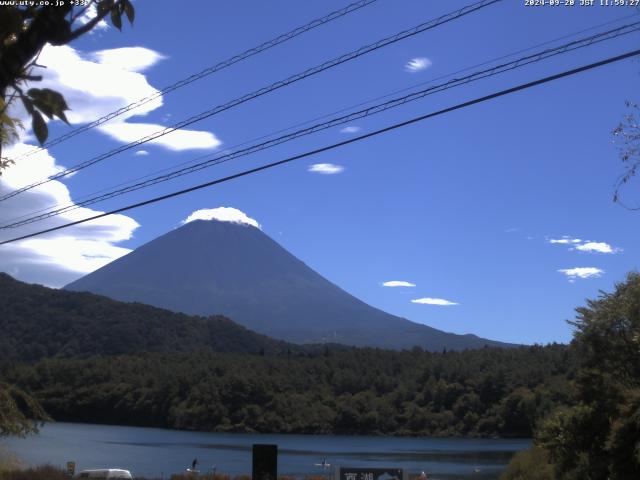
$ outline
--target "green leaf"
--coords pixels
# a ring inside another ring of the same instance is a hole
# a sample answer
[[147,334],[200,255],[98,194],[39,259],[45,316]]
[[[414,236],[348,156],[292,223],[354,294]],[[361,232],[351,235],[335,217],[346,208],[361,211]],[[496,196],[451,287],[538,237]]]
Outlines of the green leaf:
[[32,127],[35,134],[38,140],[41,145],[45,142],[48,136],[48,128],[42,116],[38,111],[34,110],[32,113]]
[[105,14],[110,11],[113,6],[113,0],[103,0],[97,3],[97,9],[98,15],[102,15]]
[[55,107],[54,111],[59,111],[70,110],[62,94],[56,91],[47,88],[41,89],[32,88],[27,92],[30,97],[35,98],[41,99]]
[[54,114],[54,112],[51,106],[43,101],[39,99],[33,99],[33,105],[50,119],[52,119]]
[[63,111],[60,111],[56,113],[56,117],[57,116],[68,125],[69,125],[69,122],[67,118]]
[[120,30],[122,29],[121,13],[118,8],[112,8],[111,13],[111,20],[114,26]]
[[128,19],[130,24],[134,24],[135,15],[135,11],[133,6],[130,0],[121,0],[123,1],[124,11]]
[[28,113],[32,114],[34,111],[33,104],[31,100],[27,97],[23,95],[20,95],[21,100],[24,106]]
[[33,101],[33,105],[45,114],[50,119],[55,115],[68,124],[69,123],[63,111],[70,110],[63,96],[58,92],[47,88],[41,89],[32,88],[27,92]]

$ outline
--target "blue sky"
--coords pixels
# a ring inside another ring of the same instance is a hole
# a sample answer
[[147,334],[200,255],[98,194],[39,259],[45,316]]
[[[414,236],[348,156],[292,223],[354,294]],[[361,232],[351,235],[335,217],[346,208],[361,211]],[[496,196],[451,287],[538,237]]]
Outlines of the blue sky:
[[[0,248],[0,268],[23,280],[59,286],[174,228],[197,209],[235,207],[258,221],[265,233],[331,281],[370,304],[394,314],[447,331],[523,343],[569,342],[574,308],[621,280],[639,265],[638,232],[640,213],[623,209],[611,200],[616,177],[624,171],[610,132],[625,114],[625,100],[638,100],[639,61],[629,60],[462,110],[285,166],[124,214],[97,227],[86,226],[37,241]],[[627,7],[524,7],[523,2],[508,0],[380,50],[188,127],[190,134],[169,134],[165,145],[149,144],[119,155],[12,204],[12,217],[66,198],[74,198],[278,131],[462,69],[639,12]],[[72,44],[73,50],[42,52],[51,70],[46,79],[66,94],[76,123],[82,123],[347,4],[343,1],[190,2],[188,11],[180,2],[138,0],[134,28],[102,29]],[[4,175],[2,188],[9,190],[63,166],[67,167],[122,144],[146,129],[137,124],[165,126],[466,4],[459,1],[379,0],[370,6],[170,94],[123,123],[89,132],[50,149],[47,157],[25,159]],[[293,155],[526,81],[638,48],[637,33],[433,96],[389,112],[349,124],[359,132],[342,132],[340,127],[92,207],[103,211]],[[340,166],[334,174],[308,171],[315,163]],[[637,181],[626,190],[629,203],[639,199]],[[59,122],[50,123],[52,137],[69,130]],[[406,281],[415,287],[384,287],[387,281]],[[36,224],[10,233],[26,233],[44,225]],[[639,20],[640,15],[599,29]],[[456,305],[432,305],[426,298]]]

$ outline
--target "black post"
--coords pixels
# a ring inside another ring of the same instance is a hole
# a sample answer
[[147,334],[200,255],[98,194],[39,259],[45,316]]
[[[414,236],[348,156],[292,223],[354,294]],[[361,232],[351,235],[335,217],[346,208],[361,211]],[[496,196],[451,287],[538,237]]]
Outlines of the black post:
[[269,444],[253,444],[252,480],[277,480],[277,454],[278,452],[277,445]]

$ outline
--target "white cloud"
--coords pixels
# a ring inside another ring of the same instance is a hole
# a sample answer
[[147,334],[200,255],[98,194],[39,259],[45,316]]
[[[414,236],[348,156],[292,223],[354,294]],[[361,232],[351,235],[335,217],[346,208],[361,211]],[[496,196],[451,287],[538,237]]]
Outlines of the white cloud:
[[[53,46],[47,45],[43,50],[37,63],[48,66],[46,69],[36,69],[33,74],[41,74],[44,80],[37,86],[51,88],[63,94],[71,110],[65,113],[72,124],[88,123],[137,101],[142,98],[156,95],[159,91],[149,84],[145,75],[139,72],[149,68],[164,58],[160,53],[141,47],[124,48],[83,53],[68,46]],[[100,126],[98,130],[121,142],[130,142],[142,137],[167,128],[161,124],[141,123],[132,123],[127,120],[135,116],[144,116],[163,105],[162,95],[147,103],[123,114]],[[149,142],[171,150],[212,149],[220,145],[220,140],[211,132],[181,129]],[[18,106],[17,117],[26,118],[24,111],[20,112],[22,107]]]
[[[62,264],[68,270],[82,274],[87,274],[130,252],[130,249],[115,246],[107,242],[93,239],[82,239],[70,236],[61,236],[57,238],[36,238],[24,240],[21,246],[36,253],[40,258],[39,262],[46,264],[51,263]],[[36,261],[32,256],[31,261]]]
[[424,57],[418,57],[412,59],[405,64],[405,71],[412,73],[416,73],[424,70],[431,66],[432,62],[428,58]]
[[447,306],[452,306],[459,305],[458,303],[449,301],[449,300],[438,298],[422,297],[424,298],[420,298],[411,300],[412,303],[428,305]]
[[554,244],[576,244],[582,242],[582,240],[580,239],[574,238],[567,236],[563,236],[559,239],[551,239],[550,238],[549,243]]
[[[144,97],[157,94],[158,90],[151,86],[141,71],[149,68],[163,57],[156,52],[139,47],[111,50],[84,54],[68,46],[47,46],[43,50],[37,62],[48,67],[34,72],[43,76],[43,81],[36,85],[41,88],[51,88],[63,94],[71,109],[66,114],[72,124],[88,123]],[[139,224],[131,218],[123,215],[113,215],[40,236],[0,246],[0,269],[24,281],[60,287],[130,252],[116,243],[129,239]],[[28,130],[23,137],[23,142],[3,151],[11,158],[17,158],[17,162],[4,172],[0,186],[0,194],[4,194],[58,172],[63,169],[45,149],[24,159],[18,158],[34,148],[23,143],[33,136]],[[72,204],[70,193],[65,185],[57,181],[51,181],[5,201],[0,212],[0,224],[8,223],[19,217],[30,216],[35,211],[58,205]],[[163,102],[161,95],[143,106],[124,114],[101,127],[102,131],[124,142],[163,128],[161,125],[128,123],[130,117],[144,115],[162,106]],[[100,212],[85,208],[79,208],[42,221],[13,229],[0,230],[0,239],[4,240],[86,218]],[[213,148],[221,143],[213,134],[204,131],[184,130],[153,142],[169,149]],[[18,102],[9,114],[24,119],[28,117]]]
[[[168,134],[149,141],[148,144],[152,144],[164,147],[170,150],[177,151],[192,149],[211,149],[215,148],[221,144],[220,140],[213,134],[209,132],[186,130],[175,130]],[[133,142],[140,138],[153,134],[164,127],[157,124],[136,123],[126,122],[119,122],[117,123],[107,123],[99,127],[99,130],[120,141],[126,143]]]
[[[33,72],[44,76],[42,85],[55,89],[63,94],[71,110],[66,114],[72,123],[82,123],[91,121],[142,98],[155,94],[157,90],[149,84],[145,76],[134,71],[124,70],[118,66],[98,62],[92,59],[94,53],[84,53],[67,46],[47,46],[42,51],[38,63],[45,65],[47,69],[37,69]],[[162,106],[162,96],[140,107],[119,117],[116,121],[122,121],[134,115],[144,115]],[[139,67],[149,67],[148,60],[140,61]],[[129,61],[130,67],[135,68],[136,56]],[[160,55],[150,49],[150,55]]]
[[605,272],[599,268],[593,267],[574,267],[576,268],[564,269],[559,269],[558,272],[564,274],[572,283],[578,278],[582,279],[599,277]]
[[321,164],[316,164],[309,166],[308,171],[313,173],[328,174],[336,174],[341,173],[345,168],[342,166],[329,163],[319,163]]
[[[134,219],[123,215],[113,215],[36,237],[0,246],[0,269],[23,281],[42,284],[53,287],[60,287],[130,252],[127,248],[120,247],[115,244],[131,237],[138,224]],[[4,201],[0,214],[0,225],[8,223],[14,219],[56,204],[67,204],[72,201],[67,187],[59,181],[51,181]],[[18,159],[14,165],[4,171],[0,185],[0,196],[8,193],[23,185],[53,174],[61,170],[46,149],[26,158]],[[17,228],[0,230],[0,240],[5,240],[95,215],[99,212],[86,208],[80,208],[62,215]],[[33,149],[33,146],[20,143],[7,149],[7,155],[16,158]]]
[[569,245],[573,246],[568,250],[575,250],[592,253],[596,252],[597,253],[614,254],[622,251],[622,249],[614,247],[604,242],[597,242],[575,238],[568,236],[563,236],[558,239],[549,239],[548,242],[552,244]]
[[612,254],[622,250],[618,248],[614,248],[610,245],[604,242],[587,242],[577,246],[574,249],[586,252],[595,252],[599,253]]
[[133,153],[135,154],[133,155],[138,156],[145,156],[149,155],[149,152],[145,150],[139,150]]
[[340,130],[340,133],[349,134],[356,133],[360,131],[361,129],[360,127],[356,126],[346,126]]
[[181,223],[184,224],[197,220],[214,220],[249,225],[261,229],[261,225],[254,219],[246,215],[245,213],[238,209],[230,207],[219,207],[212,209],[201,209],[193,212]]
[[404,281],[387,281],[382,284],[383,286],[388,287],[415,287],[416,285],[410,282]]
[[166,59],[166,57],[153,50],[142,47],[125,47],[123,48],[118,48],[91,52],[88,57],[100,64],[107,65],[131,72],[141,72],[149,68],[157,63],[161,60]]

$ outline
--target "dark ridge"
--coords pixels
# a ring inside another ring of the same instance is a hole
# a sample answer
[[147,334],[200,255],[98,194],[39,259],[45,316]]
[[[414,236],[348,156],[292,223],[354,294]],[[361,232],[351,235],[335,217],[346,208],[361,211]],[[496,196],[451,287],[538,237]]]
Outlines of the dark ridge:
[[0,359],[7,360],[33,361],[41,358],[54,357],[85,357],[97,355],[115,355],[148,352],[190,352],[199,351],[262,354],[270,355],[289,351],[298,352],[300,347],[253,332],[223,316],[190,316],[138,303],[123,303],[99,295],[58,290],[20,282],[4,273],[0,274]]

